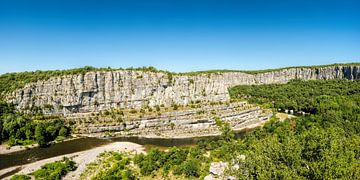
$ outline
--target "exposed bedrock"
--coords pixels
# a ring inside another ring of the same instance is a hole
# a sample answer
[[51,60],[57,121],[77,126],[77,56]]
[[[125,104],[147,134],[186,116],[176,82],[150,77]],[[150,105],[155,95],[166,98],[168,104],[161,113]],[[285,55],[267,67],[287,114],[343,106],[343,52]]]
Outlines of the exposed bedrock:
[[235,85],[267,84],[274,83],[285,83],[292,79],[298,78],[306,80],[333,79],[338,78],[355,79],[359,79],[360,75],[360,66],[352,66],[333,66],[318,68],[293,68],[257,74],[250,74],[239,72],[216,73],[208,74],[201,74],[193,76],[183,75],[174,75],[170,76],[165,73],[160,73],[128,70],[106,71],[91,72],[84,74],[63,76],[50,78],[49,80],[28,84],[23,88],[15,91],[7,96],[8,101],[14,103],[20,109],[25,109],[35,106],[44,109],[50,114],[63,114],[67,115],[76,113],[97,112],[101,110],[112,108],[140,108],[146,106],[162,105],[169,106],[172,104],[187,104],[191,101],[229,101],[228,88]]
[[176,137],[181,138],[199,136],[219,135],[220,131],[217,124],[217,119],[229,123],[230,127],[235,130],[240,130],[261,124],[263,122],[267,121],[272,115],[271,110],[262,110],[261,108],[242,102],[237,103],[219,105],[209,105],[199,108],[173,111],[160,114],[162,115],[151,114],[139,116],[119,116],[122,120],[119,122],[114,122],[114,119],[119,119],[119,117],[114,117],[88,116],[90,115],[69,117],[66,119],[76,122],[78,125],[74,132],[80,134],[96,135],[97,133],[112,132],[117,132],[123,135],[129,135],[153,137],[167,137],[172,138]]

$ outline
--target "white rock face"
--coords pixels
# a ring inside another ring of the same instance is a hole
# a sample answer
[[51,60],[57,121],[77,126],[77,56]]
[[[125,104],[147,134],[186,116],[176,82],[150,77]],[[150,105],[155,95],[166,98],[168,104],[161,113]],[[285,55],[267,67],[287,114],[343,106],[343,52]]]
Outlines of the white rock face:
[[215,180],[219,179],[215,177],[211,174],[210,174],[206,176],[205,175],[204,180]]
[[235,180],[236,178],[237,177],[225,175],[224,171],[228,166],[229,164],[226,162],[212,162],[209,169],[210,173],[209,175],[205,176],[204,180]]
[[214,175],[221,176],[223,175],[225,170],[228,166],[228,163],[226,162],[212,162],[209,169],[210,173]]
[[50,78],[49,80],[28,84],[23,88],[12,93],[7,96],[8,101],[14,103],[20,109],[25,109],[32,106],[43,107],[48,107],[48,114],[68,114],[94,112],[110,108],[139,108],[147,105],[151,106],[164,104],[166,106],[173,104],[187,104],[191,101],[201,100],[202,101],[229,101],[229,97],[228,88],[237,85],[265,84],[278,83],[285,83],[292,79],[298,78],[306,80],[333,79],[337,78],[360,79],[360,66],[331,66],[322,68],[294,68],[252,75],[252,74],[237,72],[202,74],[193,76],[181,75],[175,75],[170,77],[165,73],[159,73],[127,70],[90,72],[85,74],[72,75]]

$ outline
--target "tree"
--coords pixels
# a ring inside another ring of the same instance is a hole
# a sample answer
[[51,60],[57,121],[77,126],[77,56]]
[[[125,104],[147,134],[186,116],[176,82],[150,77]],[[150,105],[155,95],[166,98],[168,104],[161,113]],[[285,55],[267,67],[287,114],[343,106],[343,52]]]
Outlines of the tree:
[[57,138],[58,132],[56,126],[52,125],[48,125],[48,127],[46,129],[46,134],[49,136],[46,136],[50,139],[48,140],[53,140],[56,136]]
[[40,147],[43,147],[47,145],[46,136],[46,130],[44,124],[41,123],[37,124],[37,125],[35,129],[35,138]]
[[59,131],[59,136],[66,137],[68,136],[68,131],[66,127],[61,127]]
[[221,139],[226,140],[224,141],[229,141],[233,139],[234,139],[235,135],[229,124],[230,123],[223,123],[221,127]]

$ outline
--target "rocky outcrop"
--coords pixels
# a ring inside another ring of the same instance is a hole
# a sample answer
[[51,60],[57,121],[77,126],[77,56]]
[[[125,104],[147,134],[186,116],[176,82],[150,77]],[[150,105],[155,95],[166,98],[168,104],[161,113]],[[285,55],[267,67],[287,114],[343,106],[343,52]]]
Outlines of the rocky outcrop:
[[236,161],[234,158],[230,164],[230,166],[228,162],[213,162],[210,164],[209,171],[209,175],[205,176],[204,180],[231,180],[240,179],[234,175],[233,171],[234,172],[238,171],[245,160],[246,158],[246,156],[242,154],[241,154],[237,156]]
[[8,101],[14,103],[20,109],[26,109],[32,107],[39,107],[49,114],[69,114],[91,112],[97,112],[101,110],[112,108],[140,108],[146,106],[164,105],[169,106],[172,104],[187,104],[192,101],[229,101],[228,88],[235,85],[267,84],[274,83],[285,83],[292,79],[297,78],[307,80],[332,79],[338,78],[355,79],[360,79],[360,66],[350,66],[331,66],[319,68],[293,68],[263,73],[254,74],[250,74],[239,72],[213,73],[209,74],[200,74],[192,76],[186,75],[171,75],[164,73],[146,72],[129,70],[105,71],[90,72],[85,74],[71,75],[60,77],[54,77],[44,81],[28,84],[23,88],[15,91],[7,96]]
[[[272,110],[262,110],[261,108],[250,105],[244,102],[238,102],[236,103],[217,105],[207,105],[200,108],[192,108],[161,113],[162,114],[145,114],[129,116],[120,116],[122,120],[121,122],[114,122],[114,119],[120,119],[116,116],[108,117],[91,116],[85,115],[86,117],[77,115],[73,117],[67,117],[67,120],[78,124],[74,132],[80,134],[85,134],[94,136],[101,135],[105,132],[115,132],[119,135],[129,135],[145,137],[176,138],[183,138],[199,136],[211,136],[220,135],[221,133],[217,124],[216,119],[229,123],[230,127],[235,130],[242,130],[249,127],[249,125],[260,124],[268,120],[272,115]],[[88,121],[90,123],[84,123],[84,121]]]
[[210,165],[209,170],[210,174],[204,177],[204,180],[235,180],[236,178],[232,176],[229,176],[225,175],[225,170],[228,168],[229,164],[228,162],[223,162],[219,161],[221,162],[212,162]]

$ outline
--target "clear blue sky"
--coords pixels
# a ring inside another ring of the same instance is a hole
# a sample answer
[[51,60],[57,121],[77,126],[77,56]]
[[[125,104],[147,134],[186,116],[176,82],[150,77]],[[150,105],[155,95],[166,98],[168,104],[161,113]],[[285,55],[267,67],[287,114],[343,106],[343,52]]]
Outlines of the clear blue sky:
[[187,0],[77,0],[0,0],[0,73],[41,69],[66,69],[88,65],[98,67],[125,67],[154,66],[161,69],[179,72],[209,69],[261,69],[300,65],[324,64],[348,62],[360,62],[360,0],[340,0],[336,1],[328,0],[263,0],[209,0],[205,1]]

